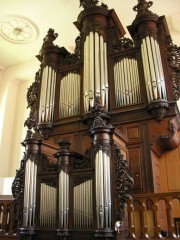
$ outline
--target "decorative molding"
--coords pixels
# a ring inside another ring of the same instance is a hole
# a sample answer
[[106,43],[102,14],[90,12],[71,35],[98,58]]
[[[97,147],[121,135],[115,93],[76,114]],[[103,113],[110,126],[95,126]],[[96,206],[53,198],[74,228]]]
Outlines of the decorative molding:
[[116,197],[119,201],[119,210],[116,214],[116,217],[118,221],[124,221],[125,213],[125,206],[126,202],[131,200],[132,199],[130,195],[129,194],[132,188],[134,182],[130,171],[128,166],[128,162],[127,161],[123,159],[123,155],[121,153],[119,148],[115,145],[114,146],[114,150],[115,168],[115,175],[116,173],[115,180],[115,189]]
[[174,99],[175,101],[179,100],[180,96],[180,47],[177,47],[179,46],[173,44],[171,37],[172,36],[168,36],[167,39],[168,57],[169,66],[171,71],[172,85],[173,89],[173,93]]

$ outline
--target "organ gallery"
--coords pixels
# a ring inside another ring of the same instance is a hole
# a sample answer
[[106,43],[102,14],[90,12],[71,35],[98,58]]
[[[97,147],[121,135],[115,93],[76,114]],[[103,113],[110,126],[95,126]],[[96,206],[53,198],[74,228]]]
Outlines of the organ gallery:
[[[157,15],[151,11],[152,1],[139,0],[132,10],[136,11],[136,18],[128,28],[131,38],[126,38],[124,29],[114,9],[109,9],[107,5],[97,0],[81,0],[80,4],[83,8],[74,24],[79,31],[79,35],[75,40],[75,48],[74,53],[70,53],[63,47],[55,44],[58,33],[63,34],[63,29],[48,30],[37,58],[40,62],[40,67],[35,76],[35,80],[28,90],[27,95],[27,101],[30,113],[24,125],[27,129],[26,138],[23,142],[25,152],[12,187],[14,197],[20,237],[24,239],[70,239],[74,240],[87,239],[109,239],[140,238],[146,235],[152,238],[159,237],[165,228],[168,232],[169,236],[173,238],[174,231],[177,234],[173,220],[159,222],[152,211],[153,207],[150,200],[144,210],[147,222],[145,230],[139,230],[140,217],[137,206],[132,205],[134,197],[149,194],[159,193],[163,191],[161,185],[158,181],[161,173],[156,170],[164,166],[157,161],[166,150],[171,151],[178,148],[180,144],[178,132],[180,128],[179,113],[177,102],[180,96],[180,49],[172,42],[165,16]],[[155,218],[159,227],[155,228],[155,223]],[[131,14],[131,8],[127,14]]]

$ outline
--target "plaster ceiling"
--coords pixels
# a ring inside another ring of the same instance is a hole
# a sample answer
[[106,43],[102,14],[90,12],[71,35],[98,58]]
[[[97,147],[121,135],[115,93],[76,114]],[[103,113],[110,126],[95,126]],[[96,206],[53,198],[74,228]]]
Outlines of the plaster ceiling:
[[[83,9],[79,7],[79,0],[30,0],[32,1],[24,0],[0,0],[1,11],[0,12],[0,22],[2,18],[10,16],[21,17],[30,21],[36,28],[38,33],[36,39],[31,42],[24,44],[16,44],[8,41],[1,36],[0,37],[0,66],[5,69],[12,66],[33,59],[38,54],[46,34],[49,28],[53,28],[59,35],[55,42],[55,43],[61,47],[63,46],[72,53],[73,51],[75,43],[75,39],[79,34],[73,23],[77,20],[77,16]],[[180,0],[153,0],[154,3],[150,10],[160,16],[165,15],[167,20],[170,31],[174,44],[180,45]],[[130,37],[126,28],[126,26],[131,25],[135,17],[136,13],[131,9],[137,4],[137,0],[104,0],[103,2],[107,4],[109,9],[114,8],[119,18],[127,33],[126,37]]]

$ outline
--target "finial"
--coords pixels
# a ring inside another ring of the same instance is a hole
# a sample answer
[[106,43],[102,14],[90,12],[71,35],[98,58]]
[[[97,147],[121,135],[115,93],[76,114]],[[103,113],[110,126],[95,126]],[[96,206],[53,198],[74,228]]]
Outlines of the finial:
[[99,0],[80,0],[80,8],[82,6],[84,9],[93,7],[97,6],[97,5],[99,2]]
[[138,16],[141,15],[152,13],[149,9],[153,4],[153,2],[151,1],[147,2],[146,0],[138,0],[138,4],[133,8],[133,10],[138,12],[137,13]]
[[44,45],[49,46],[53,45],[53,41],[58,37],[58,34],[56,33],[54,33],[54,29],[52,29],[50,28],[47,33],[47,34],[43,40],[44,41]]

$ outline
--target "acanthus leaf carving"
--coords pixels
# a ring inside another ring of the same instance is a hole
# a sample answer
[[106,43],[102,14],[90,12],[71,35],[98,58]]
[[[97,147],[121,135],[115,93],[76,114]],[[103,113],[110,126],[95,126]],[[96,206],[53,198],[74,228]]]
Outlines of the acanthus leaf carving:
[[174,100],[179,100],[180,96],[180,47],[177,47],[179,46],[173,44],[171,36],[168,36],[167,39],[168,57],[169,65],[171,72],[172,84],[173,90]]
[[119,209],[116,215],[117,215],[117,220],[121,221],[123,222],[125,215],[125,204],[128,202],[126,201],[131,201],[132,199],[131,195],[129,194],[132,188],[134,182],[132,176],[132,174],[128,166],[128,162],[127,161],[123,159],[123,155],[121,153],[119,148],[115,145],[114,144],[114,148],[115,168],[116,173],[115,180],[115,190],[116,196],[119,202]]

